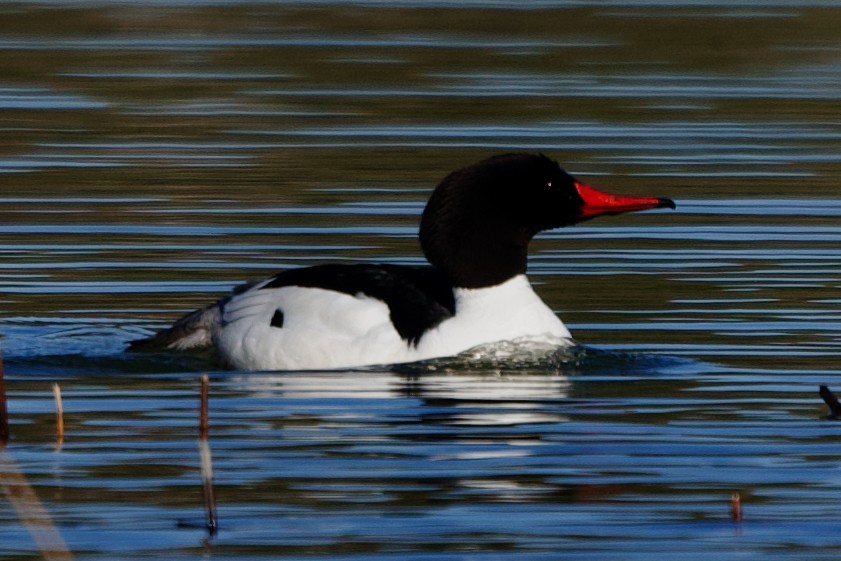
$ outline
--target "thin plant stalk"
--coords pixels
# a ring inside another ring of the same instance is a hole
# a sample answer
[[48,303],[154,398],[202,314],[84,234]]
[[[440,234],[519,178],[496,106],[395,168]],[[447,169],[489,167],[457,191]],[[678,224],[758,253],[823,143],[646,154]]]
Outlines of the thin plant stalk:
[[209,378],[206,374],[201,377],[199,428],[199,440],[198,444],[200,456],[203,494],[207,519],[207,528],[210,535],[217,533],[218,525],[216,502],[213,484],[213,474],[212,459],[208,436],[209,423],[208,419],[209,401]]
[[60,385],[56,383],[53,386],[53,392],[55,400],[56,414],[56,440],[59,447],[63,444],[64,438],[64,422],[63,403]]
[[737,491],[731,494],[730,512],[731,510],[731,519],[735,522],[741,522],[743,518],[741,498],[740,494]]

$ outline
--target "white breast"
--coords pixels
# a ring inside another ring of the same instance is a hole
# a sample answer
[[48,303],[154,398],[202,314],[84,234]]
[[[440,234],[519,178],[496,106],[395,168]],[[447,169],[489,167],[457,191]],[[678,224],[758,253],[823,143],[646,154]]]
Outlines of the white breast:
[[420,339],[415,360],[455,355],[477,346],[502,341],[509,341],[526,338],[557,339],[559,344],[568,344],[571,340],[571,334],[560,319],[535,293],[525,275],[519,275],[495,287],[476,289],[455,289],[456,313],[454,317],[443,322]]

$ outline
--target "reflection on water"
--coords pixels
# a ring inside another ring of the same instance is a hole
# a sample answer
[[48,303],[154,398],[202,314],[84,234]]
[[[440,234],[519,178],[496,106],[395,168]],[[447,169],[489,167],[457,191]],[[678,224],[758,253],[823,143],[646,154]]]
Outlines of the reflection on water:
[[[218,558],[233,559],[650,559],[654,557],[830,559],[838,547],[838,426],[824,418],[817,387],[838,385],[841,267],[838,184],[841,173],[838,80],[841,10],[809,2],[525,2],[259,2],[162,0],[138,5],[121,2],[23,2],[0,10],[0,323],[14,439],[0,454],[0,488],[10,494],[30,486],[75,559]],[[249,280],[287,268],[328,262],[373,261],[420,264],[416,225],[428,192],[449,170],[508,149],[544,151],[596,187],[629,194],[654,193],[677,199],[678,211],[617,217],[544,234],[534,242],[529,272],[537,290],[567,323],[580,345],[561,351],[526,356],[506,347],[444,361],[349,372],[221,373],[210,355],[125,354],[125,343]],[[222,531],[210,541],[199,529],[177,524],[202,519],[196,440],[197,372],[212,371],[211,437]],[[20,514],[0,497],[0,557],[24,559],[41,555]],[[63,385],[67,433],[63,447],[55,447],[52,382]],[[728,515],[731,492],[741,493],[745,520],[735,525]]]
[[[414,555],[432,549],[447,557],[464,545],[481,550],[503,541],[511,555],[608,555],[632,544],[641,557],[657,550],[682,550],[686,541],[711,541],[719,554],[780,532],[799,536],[790,558],[822,551],[815,543],[837,545],[825,521],[834,517],[837,449],[832,442],[835,424],[822,422],[803,389],[817,380],[789,380],[809,376],[795,372],[746,372],[675,361],[603,355],[580,365],[587,373],[571,378],[561,373],[518,371],[409,375],[370,370],[364,377],[340,373],[216,374],[212,383],[212,439],[222,531],[210,546],[213,554],[263,558],[272,555]],[[18,441],[6,451],[48,499],[53,516],[74,552],[107,550],[128,557],[166,550],[194,556],[203,531],[176,527],[176,521],[201,519],[194,423],[197,379],[185,376],[87,376],[64,379],[68,435],[59,453],[50,442],[51,396],[44,379],[19,380],[12,401],[25,411],[15,428]],[[749,518],[738,528],[728,520],[729,492],[741,490]],[[14,524],[2,525],[3,543],[29,550]]]

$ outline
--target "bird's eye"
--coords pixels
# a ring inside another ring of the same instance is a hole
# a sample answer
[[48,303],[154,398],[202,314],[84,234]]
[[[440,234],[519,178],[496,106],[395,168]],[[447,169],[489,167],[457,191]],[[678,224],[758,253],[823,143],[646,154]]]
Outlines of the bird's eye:
[[546,184],[546,185],[548,188],[552,188],[553,184],[551,181],[548,181]]

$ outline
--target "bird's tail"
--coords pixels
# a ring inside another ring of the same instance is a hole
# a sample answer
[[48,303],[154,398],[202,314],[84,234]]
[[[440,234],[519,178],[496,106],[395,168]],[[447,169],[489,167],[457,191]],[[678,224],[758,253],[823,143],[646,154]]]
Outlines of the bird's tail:
[[183,350],[209,347],[214,344],[216,334],[221,326],[221,308],[225,300],[221,300],[206,307],[190,313],[179,319],[170,327],[162,330],[146,338],[129,342],[129,351],[149,351],[166,349]]

